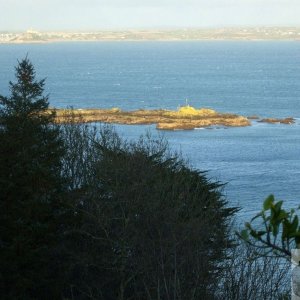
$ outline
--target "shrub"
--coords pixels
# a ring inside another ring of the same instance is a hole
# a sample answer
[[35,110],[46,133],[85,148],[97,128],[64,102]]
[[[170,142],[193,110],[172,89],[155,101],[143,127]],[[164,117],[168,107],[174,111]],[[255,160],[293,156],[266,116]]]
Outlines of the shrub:
[[[72,291],[80,299],[85,299],[86,295],[99,299],[209,299],[213,295],[212,287],[217,279],[219,272],[218,262],[223,258],[224,250],[231,245],[228,233],[228,224],[236,209],[227,207],[227,203],[220,191],[222,185],[208,180],[203,172],[191,169],[179,156],[170,153],[167,143],[163,140],[154,140],[149,136],[143,137],[137,142],[124,142],[110,127],[104,126],[96,136],[91,132],[90,137],[77,135],[76,143],[94,146],[92,162],[87,170],[89,180],[84,180],[85,184],[77,188],[77,210],[82,216],[81,226],[72,232],[73,252],[77,260],[70,272]],[[90,150],[81,152],[81,156],[73,156],[82,161],[88,161],[86,155]],[[82,130],[86,132],[83,124]]]

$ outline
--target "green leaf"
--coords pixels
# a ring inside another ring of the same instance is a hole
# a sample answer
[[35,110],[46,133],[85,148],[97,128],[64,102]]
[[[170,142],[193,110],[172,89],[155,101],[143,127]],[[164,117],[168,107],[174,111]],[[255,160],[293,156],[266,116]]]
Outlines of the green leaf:
[[247,241],[249,238],[248,230],[245,229],[240,232],[240,236],[243,240]]
[[263,209],[266,210],[270,209],[271,208],[273,203],[274,203],[274,194],[273,196],[272,194],[268,196],[265,200],[263,204]]
[[288,220],[284,220],[283,223],[282,238],[282,240],[286,239],[289,236],[290,224]]
[[281,210],[278,216],[278,219],[281,220],[288,218],[288,214],[285,210]]
[[297,231],[299,220],[298,221],[298,216],[296,215],[293,220],[292,224],[292,228],[290,229],[294,232],[295,231]]
[[250,235],[256,239],[258,239],[260,236],[257,231],[253,230],[251,230],[250,233]]
[[299,232],[294,232],[290,233],[289,237],[296,237],[294,238],[298,237],[297,238],[299,237],[300,239],[300,232],[298,231]]
[[276,213],[279,213],[281,210],[281,206],[282,208],[283,201],[280,201],[276,203],[274,208],[275,208]]
[[247,229],[251,229],[251,226],[249,222],[247,222],[246,221],[245,226]]
[[257,234],[257,236],[261,237],[262,236],[266,234],[266,231],[258,231]]
[[273,226],[273,228],[272,232],[274,236],[278,236],[277,235],[279,231],[279,227],[277,224]]

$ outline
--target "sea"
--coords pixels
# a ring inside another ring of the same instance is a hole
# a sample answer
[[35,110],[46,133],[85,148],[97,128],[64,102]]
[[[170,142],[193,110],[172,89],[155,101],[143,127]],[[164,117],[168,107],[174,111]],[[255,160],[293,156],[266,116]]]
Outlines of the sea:
[[21,58],[28,56],[35,66],[38,79],[46,78],[45,91],[49,94],[51,106],[61,108],[69,107],[80,108],[107,108],[118,107],[124,110],[145,109],[175,109],[187,103],[196,108],[211,108],[221,112],[229,112],[247,116],[274,117],[278,118],[293,117],[297,120],[293,125],[259,123],[253,120],[252,126],[240,128],[227,128],[221,127],[183,131],[157,131],[154,125],[116,125],[116,129],[125,139],[135,139],[149,131],[155,137],[163,135],[169,142],[171,148],[181,152],[192,168],[207,171],[206,176],[212,180],[226,183],[223,192],[230,205],[242,208],[236,216],[240,224],[248,220],[261,209],[263,200],[270,194],[274,194],[277,199],[284,200],[285,208],[298,207],[300,203],[300,41],[157,41],[115,42],[67,42],[43,44],[0,44],[0,95],[9,95],[8,82],[14,80],[14,67]]

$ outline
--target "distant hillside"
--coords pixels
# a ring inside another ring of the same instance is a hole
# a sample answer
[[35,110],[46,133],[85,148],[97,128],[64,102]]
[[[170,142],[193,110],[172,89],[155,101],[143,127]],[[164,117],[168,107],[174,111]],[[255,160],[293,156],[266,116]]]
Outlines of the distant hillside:
[[9,41],[17,43],[36,42],[45,42],[49,41],[49,36],[48,38],[47,34],[42,34],[38,32],[34,31],[29,31],[17,35],[12,39]]
[[135,30],[113,31],[106,30],[104,31],[78,32],[40,32],[31,30],[21,33],[0,32],[0,43],[20,43],[43,42],[70,41],[92,41],[127,40],[131,41],[156,40],[165,40],[170,41],[175,40],[300,40],[300,28],[296,27],[264,27],[260,28],[227,28],[205,29],[187,29],[165,30]]

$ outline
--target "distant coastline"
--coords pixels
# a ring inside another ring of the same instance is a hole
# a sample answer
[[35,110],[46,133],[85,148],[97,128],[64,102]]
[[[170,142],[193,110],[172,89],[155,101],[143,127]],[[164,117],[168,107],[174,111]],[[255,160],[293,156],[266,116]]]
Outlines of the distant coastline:
[[204,29],[185,29],[163,30],[120,30],[111,31],[107,30],[84,32],[71,32],[55,31],[44,32],[33,30],[28,30],[25,32],[18,32],[0,31],[0,44],[12,44],[35,43],[67,42],[74,41],[84,41],[88,42],[97,41],[175,41],[220,40],[256,41],[259,40],[267,41],[278,40],[287,40],[300,41],[300,27],[257,27],[253,28],[226,28]]

